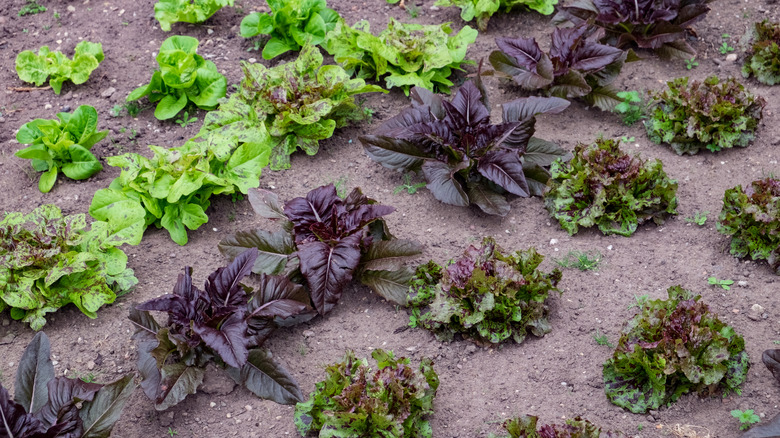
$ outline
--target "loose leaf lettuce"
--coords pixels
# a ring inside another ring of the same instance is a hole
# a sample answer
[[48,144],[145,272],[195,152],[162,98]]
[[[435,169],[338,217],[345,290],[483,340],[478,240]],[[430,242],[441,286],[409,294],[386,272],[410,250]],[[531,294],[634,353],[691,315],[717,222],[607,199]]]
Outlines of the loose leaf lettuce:
[[555,269],[547,275],[537,269],[545,258],[533,249],[506,254],[493,238],[486,237],[479,248],[471,246],[452,264],[444,268],[432,262],[419,266],[412,281],[410,296],[414,324],[432,331],[441,341],[451,341],[456,332],[480,344],[497,344],[510,339],[522,344],[528,332],[540,337],[551,331],[545,302],[550,291],[560,291],[555,287],[561,278],[561,270]]
[[218,72],[216,65],[211,61],[205,59],[196,53],[199,42],[196,38],[185,36],[172,36],[164,41],[156,58],[159,67],[152,75],[150,82],[135,89],[127,96],[127,101],[134,101],[148,96],[149,102],[156,103],[155,116],[158,120],[167,120],[173,118],[191,102],[201,109],[212,110],[217,107],[219,99],[224,98],[226,94],[227,84],[226,78]]
[[433,368],[433,360],[423,357],[417,370],[410,366],[410,360],[403,357],[396,359],[391,351],[377,350],[372,351],[372,356],[377,362],[377,371],[371,372],[366,359],[357,359],[352,351],[347,351],[342,362],[326,366],[327,377],[324,381],[318,382],[308,401],[296,404],[294,420],[297,429],[302,437],[315,432],[321,437],[367,437],[380,436],[390,438],[430,438],[432,434],[431,424],[423,417],[433,414],[433,403],[439,383],[438,375]]
[[45,193],[49,192],[56,181],[58,173],[62,172],[69,178],[80,180],[89,178],[103,168],[99,161],[90,151],[93,145],[101,140],[107,135],[108,131],[97,131],[98,114],[93,106],[81,105],[72,113],[63,112],[57,114],[58,120],[36,119],[23,125],[16,134],[17,141],[22,144],[31,144],[27,148],[19,150],[14,154],[18,157],[32,160],[32,165],[35,170],[44,172],[39,181],[39,190]]
[[669,300],[654,300],[647,303],[635,317],[626,323],[613,355],[603,366],[603,376],[606,395],[612,403],[636,413],[643,413],[676,401],[681,395],[693,391],[708,395],[717,385],[727,392],[731,391],[740,392],[739,386],[746,380],[749,364],[749,359],[745,347],[744,339],[710,312],[707,306],[699,301],[700,297],[678,286],[668,288]]
[[289,156],[299,148],[309,155],[317,154],[320,140],[330,138],[336,128],[345,126],[349,121],[360,120],[363,116],[355,101],[354,96],[361,93],[386,91],[377,86],[367,84],[361,79],[351,79],[341,67],[334,65],[322,65],[323,57],[316,47],[309,45],[304,47],[295,61],[268,68],[260,64],[241,63],[245,76],[238,91],[225,101],[217,114],[210,113],[201,132],[216,131],[234,136],[239,143],[251,141],[262,144],[263,150],[270,152],[270,166],[273,171],[290,168]]
[[449,92],[449,87],[454,84],[449,78],[454,70],[462,70],[461,66],[474,63],[465,59],[468,46],[475,42],[478,32],[467,25],[454,35],[449,23],[438,25],[405,24],[390,18],[387,28],[376,37],[370,32],[368,20],[359,21],[352,28],[340,21],[332,32],[328,33],[323,46],[350,74],[361,78],[378,80],[384,76],[386,88],[401,87],[408,96],[410,88],[417,86],[433,91]]
[[404,305],[411,271],[402,265],[403,258],[419,254],[420,248],[415,242],[393,239],[381,217],[394,211],[393,207],[379,205],[356,188],[343,199],[338,196],[334,184],[313,189],[304,197],[294,198],[281,206],[275,194],[265,191],[250,191],[250,201],[257,213],[268,218],[284,220],[283,230],[273,233],[258,229],[229,236],[219,244],[220,251],[230,258],[237,257],[249,248],[260,252],[253,268],[254,273],[275,274],[284,273],[288,278],[304,280],[318,314],[325,315],[337,304],[346,285],[356,278],[388,300]]
[[176,22],[197,23],[201,23],[205,21],[224,6],[234,6],[234,0],[159,0],[154,6],[154,17],[160,24],[161,29],[166,32],[171,30],[171,25]]
[[551,15],[554,11],[554,7],[558,2],[558,0],[437,0],[434,6],[458,6],[461,10],[461,18],[465,21],[470,21],[476,18],[479,31],[483,32],[487,30],[488,22],[491,16],[501,8],[508,12],[514,7],[525,6],[538,12],[544,15]]
[[582,25],[575,28],[555,29],[551,37],[552,42],[549,53],[542,52],[534,38],[497,38],[496,43],[500,50],[491,53],[489,59],[497,76],[512,79],[524,89],[535,90],[542,90],[546,95],[564,98],[582,98],[587,102],[604,110],[611,110],[622,101],[617,95],[617,91],[609,86],[617,77],[627,59],[628,53],[620,49],[596,43],[587,33],[587,26]]
[[749,46],[745,56],[742,71],[743,76],[746,78],[753,74],[759,82],[769,85],[780,84],[780,23],[775,23],[764,20],[765,21],[755,23],[750,26],[745,38]]
[[101,43],[93,43],[86,41],[81,41],[76,45],[73,59],[69,59],[61,52],[49,50],[48,46],[41,47],[37,55],[31,51],[20,52],[16,57],[15,66],[17,73],[22,81],[41,86],[47,79],[55,94],[59,95],[63,84],[66,80],[70,80],[75,84],[81,84],[87,81],[92,71],[96,69],[103,60],[104,56]]
[[667,216],[676,213],[677,200],[676,196],[677,182],[668,178],[660,160],[644,161],[637,156],[631,156],[620,150],[620,140],[599,139],[591,145],[579,144],[575,147],[574,158],[568,163],[554,162],[551,169],[552,173],[548,191],[544,196],[546,208],[568,233],[572,235],[578,232],[579,228],[597,226],[602,233],[629,236],[636,231],[637,226],[652,219],[657,224],[662,224]]
[[731,237],[730,253],[736,257],[749,257],[754,260],[767,260],[770,267],[776,274],[780,275],[780,179],[768,177],[764,179],[752,182],[750,187],[743,190],[741,184],[725,191],[723,202],[723,207],[718,220],[717,229],[723,234]]
[[47,336],[41,332],[36,334],[26,349],[19,364],[15,386],[15,400],[12,400],[7,390],[0,383],[0,436],[12,438],[45,438],[49,437],[76,438],[104,438],[109,436],[114,424],[118,420],[122,410],[135,388],[131,374],[109,384],[86,383],[77,378],[55,377],[50,354],[50,344]]
[[272,59],[288,51],[298,51],[307,44],[314,46],[320,45],[341,19],[337,12],[327,7],[326,0],[268,0],[268,4],[271,10],[270,14],[257,12],[247,15],[242,21],[240,27],[240,33],[242,37],[249,38],[259,35],[270,35],[270,39],[266,44],[262,52],[263,59]]
[[[229,376],[260,397],[287,404],[301,401],[303,397],[294,379],[281,365],[274,361],[270,353],[259,348],[282,321],[301,322],[315,315],[302,288],[283,277],[262,275],[256,291],[240,283],[251,271],[258,253],[254,248],[241,254],[227,267],[220,268],[210,274],[202,291],[192,284],[191,270],[188,266],[179,276],[172,293],[143,303],[132,310],[129,317],[137,329],[132,337],[139,342],[138,368],[143,378],[142,387],[146,395],[155,402],[156,410],[164,410],[196,392],[203,379],[206,365],[212,361],[226,369]],[[167,326],[161,327],[147,311],[160,311],[168,313]]]
[[510,419],[504,422],[503,426],[509,433],[508,438],[615,438],[626,437],[623,433],[611,431],[604,431],[589,421],[580,417],[566,420],[565,424],[547,424],[538,426],[538,417],[530,415],[524,415],[519,417]]
[[736,146],[745,147],[755,138],[755,132],[762,117],[762,112],[766,102],[761,96],[757,97],[745,90],[744,86],[732,77],[722,81],[716,76],[710,76],[702,82],[693,80],[690,84],[687,76],[667,82],[668,90],[654,94],[656,102],[645,125],[649,139],[656,143],[668,143],[678,155],[688,154],[693,155],[703,148],[715,152]]
[[555,144],[531,137],[534,131],[535,113],[558,113],[570,105],[565,99],[532,97],[519,99],[502,105],[504,123],[495,125],[490,123],[490,111],[485,103],[487,97],[479,81],[469,81],[462,86],[452,101],[447,101],[423,88],[416,87],[412,92],[412,107],[403,110],[380,126],[374,135],[363,136],[359,138],[370,157],[387,168],[408,171],[422,171],[428,183],[427,187],[438,201],[457,206],[475,204],[485,213],[503,216],[511,210],[505,194],[523,197],[540,196],[550,174],[543,166],[547,166],[566,153]]
[[105,222],[94,222],[88,230],[84,214],[63,216],[59,208],[48,203],[26,215],[19,212],[9,212],[0,222],[0,312],[9,307],[13,319],[20,319],[29,324],[33,330],[40,330],[46,323],[45,315],[73,302],[89,318],[96,318],[98,309],[104,305],[112,303],[118,294],[127,293],[137,282],[132,270],[126,267],[127,255],[117,247],[128,242]]
[[565,5],[553,18],[553,24],[567,26],[578,26],[586,23],[596,28],[601,42],[619,48],[635,47],[652,50],[664,57],[690,58],[696,54],[686,40],[687,34],[692,33],[690,26],[703,19],[710,10],[707,4],[713,0],[579,0]]

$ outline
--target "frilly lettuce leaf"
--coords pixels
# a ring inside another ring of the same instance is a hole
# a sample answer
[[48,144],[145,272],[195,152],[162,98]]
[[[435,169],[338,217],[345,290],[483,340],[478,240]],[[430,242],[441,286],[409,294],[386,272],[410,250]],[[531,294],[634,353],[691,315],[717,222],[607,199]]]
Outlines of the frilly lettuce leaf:
[[171,30],[171,25],[176,22],[197,23],[201,23],[205,21],[220,9],[225,6],[234,6],[234,0],[159,0],[154,7],[154,17],[160,24],[161,29],[166,32]]
[[101,43],[93,43],[86,41],[81,41],[76,46],[73,60],[69,59],[59,51],[51,52],[47,46],[41,47],[37,55],[31,51],[23,51],[18,54],[15,63],[16,70],[21,80],[40,86],[48,79],[50,85],[56,94],[60,94],[62,85],[66,80],[70,80],[75,84],[81,84],[87,81],[92,71],[96,69],[103,60],[104,56]]

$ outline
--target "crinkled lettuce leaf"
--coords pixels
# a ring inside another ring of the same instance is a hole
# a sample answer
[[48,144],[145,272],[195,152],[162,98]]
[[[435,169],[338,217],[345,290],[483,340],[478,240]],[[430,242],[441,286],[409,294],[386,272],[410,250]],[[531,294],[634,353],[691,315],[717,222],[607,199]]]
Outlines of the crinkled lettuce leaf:
[[51,52],[47,46],[41,47],[37,55],[31,51],[23,51],[18,54],[15,63],[17,73],[22,81],[32,83],[40,87],[48,78],[50,85],[58,96],[61,91],[62,85],[66,80],[70,80],[75,84],[81,84],[87,81],[92,72],[96,69],[103,60],[104,56],[101,43],[93,43],[86,41],[81,41],[76,45],[73,59],[69,59],[59,51]]
[[161,29],[166,32],[171,30],[171,25],[177,22],[196,23],[201,23],[205,21],[224,6],[234,6],[234,0],[159,0],[154,6],[154,17],[160,24]]

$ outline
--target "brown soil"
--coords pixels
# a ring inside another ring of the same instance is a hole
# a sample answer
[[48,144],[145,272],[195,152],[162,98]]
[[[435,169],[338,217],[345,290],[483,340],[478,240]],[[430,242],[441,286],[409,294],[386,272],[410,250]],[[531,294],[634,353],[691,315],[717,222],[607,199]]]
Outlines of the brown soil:
[[[598,424],[637,436],[669,436],[677,425],[699,426],[700,436],[737,437],[739,423],[728,413],[733,409],[752,409],[769,419],[780,411],[780,387],[760,362],[761,352],[780,340],[778,280],[764,263],[743,262],[728,255],[728,240],[713,227],[725,189],[779,172],[780,92],[750,80],[746,86],[769,101],[757,140],[747,148],[680,158],[669,149],[649,142],[640,124],[624,127],[616,116],[575,103],[561,115],[542,117],[537,124],[539,137],[558,142],[570,151],[577,142],[591,142],[599,135],[637,137],[626,148],[663,161],[668,174],[679,181],[679,215],[662,226],[644,225],[631,239],[586,231],[570,237],[551,220],[539,198],[513,200],[511,213],[504,218],[486,216],[476,210],[439,204],[426,189],[415,195],[392,193],[402,177],[370,161],[357,140],[408,103],[401,91],[367,96],[366,105],[376,110],[373,122],[337,131],[316,156],[294,155],[291,171],[264,173],[259,184],[287,200],[328,182],[343,181],[345,188],[360,186],[367,195],[398,209],[386,219],[397,237],[416,239],[426,246],[422,260],[446,261],[483,236],[493,235],[507,250],[536,246],[547,258],[543,268],[553,269],[554,260],[573,250],[601,251],[605,259],[597,273],[566,269],[561,285],[564,294],[550,299],[552,334],[520,344],[484,349],[462,340],[443,345],[425,330],[393,331],[408,324],[407,312],[386,302],[363,286],[350,286],[331,315],[279,333],[266,345],[293,373],[307,395],[324,376],[323,365],[338,360],[348,348],[365,357],[375,348],[391,349],[416,359],[426,355],[434,358],[441,381],[432,422],[435,437],[484,437],[509,416],[533,414],[550,423],[581,414]],[[243,14],[266,7],[263,1],[236,0],[244,8],[225,8],[202,26],[176,24],[171,33],[162,32],[153,17],[153,1],[42,0],[49,10],[39,15],[17,17],[24,0],[4,0],[0,13],[0,84],[0,186],[3,211],[29,211],[44,203],[54,203],[70,214],[86,212],[95,191],[108,185],[120,170],[108,167],[90,180],[78,183],[61,177],[51,194],[37,191],[37,176],[26,161],[15,157],[15,130],[34,118],[53,118],[58,111],[87,103],[98,108],[101,129],[110,129],[110,136],[92,149],[100,158],[131,151],[149,155],[147,144],[175,147],[196,133],[201,122],[185,127],[156,121],[150,109],[137,117],[109,118],[109,110],[137,86],[148,81],[160,43],[174,33],[196,36],[201,42],[199,53],[214,61],[232,84],[240,80],[239,60],[262,57],[237,32]],[[740,396],[702,398],[689,394],[671,406],[646,415],[635,415],[610,404],[604,395],[600,368],[612,350],[593,341],[598,330],[615,343],[622,324],[634,314],[635,296],[665,297],[665,290],[676,283],[701,294],[714,311],[744,335],[753,366]],[[247,201],[236,202],[216,197],[209,212],[209,223],[190,235],[190,244],[179,248],[164,231],[149,229],[140,246],[124,248],[140,282],[134,291],[100,312],[97,320],[88,319],[72,306],[56,312],[46,325],[58,374],[92,374],[107,382],[135,369],[136,352],[126,314],[132,305],[170,291],[183,266],[192,264],[196,283],[202,284],[207,274],[226,263],[215,246],[227,233],[270,224],[254,215]],[[259,400],[245,390],[226,385],[219,372],[211,370],[209,388],[166,412],[158,412],[138,389],[111,435],[117,437],[164,437],[171,429],[177,437],[264,436],[296,435],[292,407]],[[722,0],[712,3],[712,12],[696,28],[699,67],[688,71],[683,61],[661,61],[649,55],[645,61],[628,65],[615,84],[622,89],[660,89],[666,80],[681,76],[739,75],[739,63],[728,62],[718,51],[724,33],[731,34],[731,46],[755,19],[780,19],[780,8],[774,0]],[[80,39],[102,42],[107,57],[85,85],[66,84],[60,97],[50,90],[16,91],[9,87],[25,87],[14,72],[14,57],[21,51],[46,45],[70,55]],[[363,1],[332,0],[328,3],[350,23],[367,18],[375,30],[383,28],[390,17],[421,23],[453,22],[456,29],[462,26],[457,9],[432,9],[434,0],[417,1],[418,19],[382,0]],[[477,59],[493,49],[496,36],[533,36],[547,44],[550,18],[533,13],[496,14],[468,55]],[[0,330],[2,384],[12,388],[18,360],[34,333],[4,313]],[[517,98],[516,91],[489,80],[492,104]],[[747,282],[728,291],[707,285],[708,276]],[[702,228],[684,221],[698,211],[710,211],[709,220]],[[750,319],[753,304],[763,305],[765,315]],[[108,98],[102,95],[108,88],[116,89]]]

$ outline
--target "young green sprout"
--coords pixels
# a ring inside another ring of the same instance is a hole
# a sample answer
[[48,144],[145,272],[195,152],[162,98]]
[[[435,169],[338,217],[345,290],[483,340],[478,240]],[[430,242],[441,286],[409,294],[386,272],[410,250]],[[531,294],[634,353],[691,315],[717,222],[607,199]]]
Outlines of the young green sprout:
[[760,422],[760,417],[754,413],[754,409],[748,409],[743,411],[736,409],[731,411],[731,415],[736,418],[740,421],[740,430],[747,430],[754,424]]
[[713,276],[708,278],[708,282],[710,285],[714,285],[722,287],[725,290],[730,290],[730,284],[731,286],[734,282],[735,281],[728,279],[720,280]]

